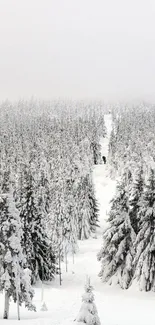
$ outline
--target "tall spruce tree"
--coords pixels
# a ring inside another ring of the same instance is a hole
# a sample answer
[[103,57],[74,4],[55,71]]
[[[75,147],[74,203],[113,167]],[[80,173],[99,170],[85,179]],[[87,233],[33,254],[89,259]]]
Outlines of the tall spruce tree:
[[138,234],[136,239],[135,246],[136,255],[134,261],[136,269],[135,273],[135,277],[139,284],[139,289],[147,291],[151,290],[155,291],[155,170],[151,168],[149,172],[148,178],[144,187],[144,191],[140,205],[140,209],[138,213],[138,217],[140,222],[140,230]]
[[63,234],[62,232],[63,237],[63,239],[62,237],[63,243],[64,253],[67,259],[67,254],[70,253],[74,256],[78,248],[77,241],[77,213],[74,198],[74,196],[71,191],[69,191],[67,197],[67,201],[65,205],[65,217],[63,221]]
[[97,202],[95,195],[95,188],[92,179],[92,175],[90,175],[89,180],[88,192],[88,196],[90,211],[89,222],[90,226],[90,230],[92,235],[96,235],[96,230],[98,226],[99,228],[99,222],[98,218],[99,210]]
[[93,157],[93,163],[96,165],[100,163],[101,161],[101,155],[100,151],[101,149],[101,145],[98,143],[100,142],[95,139],[93,139],[91,143],[90,147],[92,151]]
[[139,212],[140,207],[140,203],[143,191],[144,186],[143,169],[142,165],[141,165],[137,167],[133,175],[133,179],[132,182],[129,187],[129,214],[132,226],[137,236],[140,228],[140,221],[138,212]]
[[79,198],[79,202],[78,209],[79,209],[78,214],[78,238],[82,240],[87,239],[96,232],[96,228],[98,227],[98,212],[97,203],[95,197],[94,189],[91,177],[93,176],[88,174],[82,177],[81,178],[81,182],[80,182],[78,190],[80,199]]
[[24,175],[20,205],[20,217],[22,222],[23,230],[23,243],[22,241],[24,252],[27,257],[27,264],[32,272],[32,283],[35,283],[37,279],[46,280],[52,280],[54,276],[55,270],[55,256],[52,247],[51,242],[48,237],[46,233],[45,224],[45,205],[42,199],[42,191],[40,187],[38,188],[37,183],[33,175],[31,168],[25,168]]
[[1,225],[0,230],[0,290],[5,290],[5,295],[4,318],[7,319],[9,315],[9,302],[11,297],[18,305],[22,305],[23,302],[25,305],[29,310],[35,310],[35,306],[32,304],[32,300],[34,292],[31,286],[31,271],[26,268],[26,259],[23,253],[21,244],[22,238],[22,228],[19,215],[19,212],[16,207],[12,189],[7,182],[3,188],[3,192],[0,196],[0,221]]
[[129,214],[128,197],[128,183],[131,179],[131,173],[126,171],[125,171],[121,179],[118,183],[116,189],[116,194],[113,200],[108,220],[109,224],[108,228],[103,232],[103,244],[101,249],[98,255],[98,260],[101,261],[101,270],[99,274],[103,282],[108,282],[110,283],[114,281],[116,282],[124,289],[128,288],[131,283],[132,278],[133,274],[133,260],[135,252],[133,246],[136,236],[136,235],[132,226]]

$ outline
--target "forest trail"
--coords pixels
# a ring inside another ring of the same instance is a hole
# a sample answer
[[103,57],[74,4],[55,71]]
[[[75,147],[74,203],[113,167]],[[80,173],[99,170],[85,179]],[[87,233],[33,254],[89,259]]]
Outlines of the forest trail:
[[[94,184],[95,184],[96,196],[99,206],[100,230],[102,233],[104,227],[107,214],[110,206],[109,203],[114,194],[115,190],[115,181],[110,179],[108,172],[108,160],[106,165],[102,164],[94,166],[93,174]],[[110,136],[112,128],[112,122],[111,115],[109,114],[105,116],[105,124],[107,132],[106,137],[100,140],[101,147],[101,155],[108,157],[108,149]]]
[[[63,286],[66,286],[69,282],[71,287],[75,289],[79,289],[80,285],[82,290],[85,281],[86,275],[90,275],[92,285],[94,286],[95,290],[99,290],[101,285],[101,281],[98,275],[100,268],[100,264],[97,260],[97,254],[101,247],[102,241],[102,234],[106,221],[107,213],[109,209],[109,203],[114,193],[115,189],[115,181],[110,180],[108,176],[108,170],[107,165],[102,163],[94,166],[93,171],[93,178],[99,210],[99,226],[100,226],[97,230],[97,238],[91,238],[87,240],[83,241],[79,241],[79,251],[75,258],[75,265],[72,265],[72,257],[69,261],[69,265],[71,265],[72,273],[65,274],[63,282]],[[101,142],[101,154],[107,157],[108,155],[108,150],[109,138],[111,131],[111,115],[105,115],[105,123],[107,131],[106,137]]]

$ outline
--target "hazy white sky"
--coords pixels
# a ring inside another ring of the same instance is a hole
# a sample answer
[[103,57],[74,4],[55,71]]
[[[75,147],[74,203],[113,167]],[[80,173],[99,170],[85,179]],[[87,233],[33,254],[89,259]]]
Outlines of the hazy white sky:
[[102,98],[106,100],[120,100],[128,98],[155,99],[155,0],[0,0],[0,99],[16,99],[20,97],[26,97],[35,96],[43,98],[61,97],[80,98]]

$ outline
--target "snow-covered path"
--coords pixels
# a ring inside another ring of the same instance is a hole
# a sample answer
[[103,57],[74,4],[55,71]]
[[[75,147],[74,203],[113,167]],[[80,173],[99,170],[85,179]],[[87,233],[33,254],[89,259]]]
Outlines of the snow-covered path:
[[[83,288],[85,281],[85,276],[88,275],[91,277],[91,282],[94,287],[95,300],[102,325],[153,325],[155,322],[155,293],[142,293],[133,289],[127,290],[122,290],[116,287],[111,287],[102,283],[98,276],[100,268],[100,264],[97,260],[96,256],[101,247],[102,239],[102,231],[105,225],[107,215],[106,214],[109,209],[109,202],[113,195],[115,190],[115,182],[108,177],[108,171],[106,165],[102,164],[94,167],[93,175],[96,191],[96,196],[99,202],[100,214],[100,227],[97,234],[97,239],[92,238],[88,240],[79,242],[79,251],[75,259],[75,265],[69,257],[68,272],[65,272],[65,267],[63,264],[63,282],[60,288],[58,277],[52,284],[45,285],[44,294],[44,299],[48,308],[48,312],[40,312],[41,289],[36,287],[35,303],[37,308],[37,313],[29,312],[23,308],[21,310],[21,323],[25,325],[75,325],[74,321],[81,306],[81,296],[83,293]],[[16,306],[12,304],[10,311],[10,320],[5,321],[1,319],[3,310],[3,298],[0,294],[0,325],[8,324],[9,325],[17,325],[16,316]],[[106,139],[101,142],[103,155],[107,156],[108,148],[108,144],[111,125],[111,119],[108,114],[105,118],[106,125],[108,130]]]

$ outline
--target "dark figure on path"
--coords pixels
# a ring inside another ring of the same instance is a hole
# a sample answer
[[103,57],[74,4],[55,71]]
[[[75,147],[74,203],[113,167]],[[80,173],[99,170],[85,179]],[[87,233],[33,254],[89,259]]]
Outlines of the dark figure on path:
[[103,156],[102,157],[104,164],[106,164],[106,158],[107,157]]

